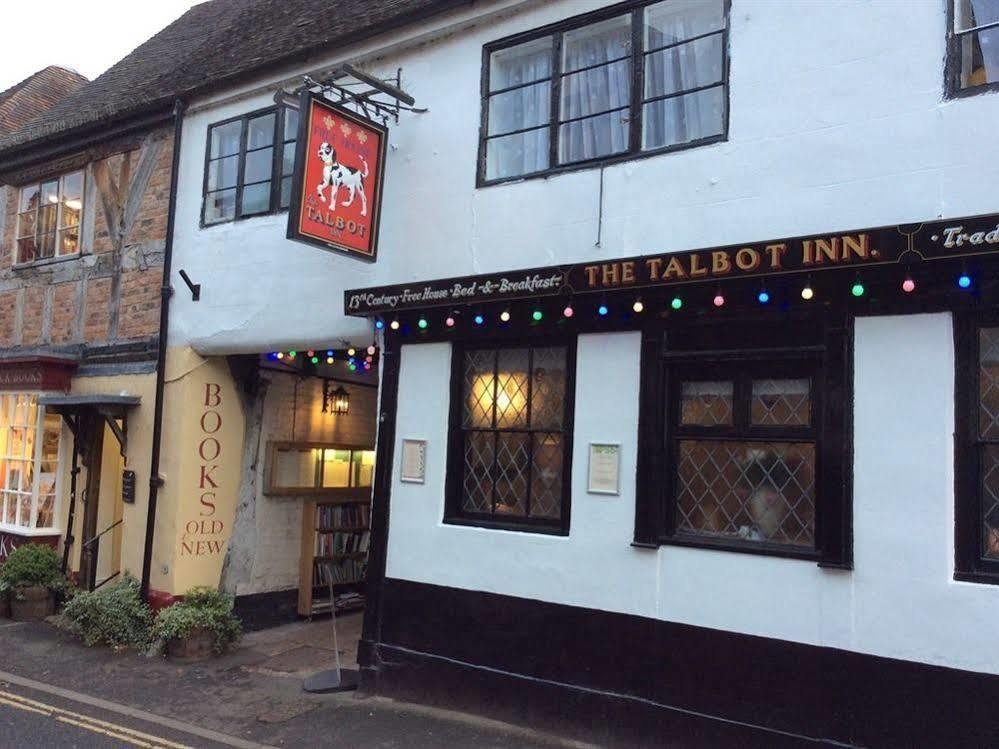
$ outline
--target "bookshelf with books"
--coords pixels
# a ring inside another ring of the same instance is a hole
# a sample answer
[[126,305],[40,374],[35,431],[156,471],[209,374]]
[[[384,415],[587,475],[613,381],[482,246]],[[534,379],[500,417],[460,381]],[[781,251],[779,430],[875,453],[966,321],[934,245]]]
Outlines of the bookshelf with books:
[[303,617],[330,610],[330,582],[338,611],[363,607],[368,549],[370,538],[370,498],[375,452],[366,446],[316,443],[271,443],[267,492],[275,494],[294,494],[307,497],[303,506],[298,611]]
[[370,501],[365,497],[356,499],[342,498],[308,501],[304,509],[299,597],[299,614],[306,616],[328,611],[330,606],[330,584],[332,580],[338,611],[359,608],[364,605],[364,587],[370,531]]

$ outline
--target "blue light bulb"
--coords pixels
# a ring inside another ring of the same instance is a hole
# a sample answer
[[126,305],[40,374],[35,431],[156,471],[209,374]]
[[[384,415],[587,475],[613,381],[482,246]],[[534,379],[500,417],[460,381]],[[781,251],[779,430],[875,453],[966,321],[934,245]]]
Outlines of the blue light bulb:
[[758,295],[758,302],[761,304],[765,304],[769,303],[770,299],[770,295],[765,290],[761,290]]
[[607,315],[609,311],[607,306],[602,304],[598,307],[597,313],[598,311],[598,315],[602,316],[606,316]]
[[380,319],[376,320],[375,325],[376,329],[383,329],[385,324],[383,320]]
[[482,325],[484,321],[484,319],[482,315],[481,314],[477,314],[474,318],[474,323],[477,325]]
[[968,289],[971,285],[971,280],[970,276],[966,273],[962,273],[958,279],[958,286],[963,289]]

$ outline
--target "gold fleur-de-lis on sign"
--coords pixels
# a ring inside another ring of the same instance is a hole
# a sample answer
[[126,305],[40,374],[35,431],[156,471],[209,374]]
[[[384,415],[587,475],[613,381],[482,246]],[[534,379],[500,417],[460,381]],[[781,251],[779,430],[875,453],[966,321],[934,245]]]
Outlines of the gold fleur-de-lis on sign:
[[349,137],[353,129],[347,123],[343,123],[340,128],[341,131],[345,137]]
[[332,117],[327,114],[323,120],[323,123],[327,129],[332,129],[335,123]]
[[357,134],[357,139],[362,145],[366,142],[368,138],[367,134],[363,131],[359,130]]

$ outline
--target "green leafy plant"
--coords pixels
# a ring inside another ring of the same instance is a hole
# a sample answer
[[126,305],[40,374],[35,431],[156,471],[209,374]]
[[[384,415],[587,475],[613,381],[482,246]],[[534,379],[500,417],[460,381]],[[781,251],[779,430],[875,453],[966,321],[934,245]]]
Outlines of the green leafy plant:
[[63,611],[69,630],[81,637],[87,645],[105,644],[114,647],[141,647],[149,642],[153,616],[149,606],[141,599],[139,582],[133,576],[127,575],[120,580],[93,591],[76,593],[69,601]]
[[30,543],[18,547],[10,553],[0,569],[0,587],[14,591],[15,595],[19,589],[34,587],[44,587],[54,592],[63,591],[67,586],[67,580],[61,570],[61,561],[55,549],[47,545]]
[[185,639],[195,630],[201,628],[211,632],[213,639],[213,648],[216,653],[221,653],[239,640],[242,634],[242,623],[233,613],[234,599],[209,587],[195,587],[190,590],[181,601],[160,611],[154,623],[153,632],[154,638],[167,642]]

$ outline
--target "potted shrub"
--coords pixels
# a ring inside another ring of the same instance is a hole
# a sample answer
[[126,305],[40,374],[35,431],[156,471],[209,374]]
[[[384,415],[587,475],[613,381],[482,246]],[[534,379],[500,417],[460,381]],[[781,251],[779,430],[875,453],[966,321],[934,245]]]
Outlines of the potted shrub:
[[10,605],[10,589],[6,582],[0,579],[0,618],[8,618],[11,616]]
[[114,648],[143,647],[148,644],[153,617],[150,608],[141,598],[139,581],[127,574],[119,580],[93,591],[77,593],[68,601],[63,610],[66,628],[83,639],[86,645],[106,644]]
[[10,553],[0,570],[0,584],[10,591],[11,616],[17,621],[35,621],[44,619],[55,612],[55,595],[66,588],[66,579],[61,570],[61,562],[56,550],[49,546],[38,544],[24,544]]
[[190,590],[181,601],[160,611],[154,623],[153,636],[164,643],[168,654],[174,658],[184,660],[199,660],[224,652],[239,640],[242,633],[241,622],[233,613],[233,598],[208,587],[197,587]]

